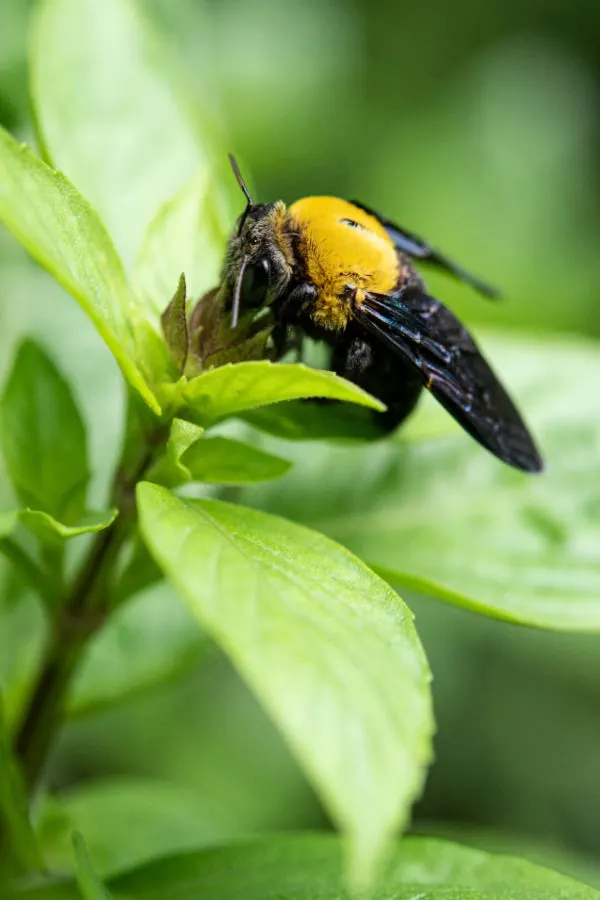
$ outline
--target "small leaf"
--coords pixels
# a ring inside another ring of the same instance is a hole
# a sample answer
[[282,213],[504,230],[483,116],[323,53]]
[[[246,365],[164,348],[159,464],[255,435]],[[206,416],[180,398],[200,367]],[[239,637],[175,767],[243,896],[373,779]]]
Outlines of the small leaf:
[[[215,350],[207,355],[204,361],[204,368],[217,367],[233,363],[262,360],[266,353],[266,343],[272,331],[272,327],[268,327],[248,337],[236,341],[225,348]],[[242,329],[242,322],[238,328]]]
[[23,504],[67,520],[84,513],[89,475],[85,429],[78,409],[69,386],[44,350],[31,341],[25,341],[19,348],[0,403],[0,430],[6,467],[18,496]]
[[101,222],[88,203],[62,174],[51,169],[5,131],[0,128],[0,220],[37,261],[74,297],[88,314],[115,357],[125,377],[155,412],[160,413],[160,407],[138,368],[138,353],[130,324],[143,315],[128,286],[121,262]]
[[180,274],[176,292],[161,317],[161,322],[164,336],[173,361],[179,374],[183,373],[188,353],[188,346],[189,340],[188,335],[186,301],[186,280],[184,274]]
[[232,208],[238,208],[239,196],[235,195],[235,206],[228,202],[230,191],[226,190],[235,186],[229,173],[222,177],[219,172],[204,167],[179,193],[162,207],[148,228],[132,277],[137,292],[146,302],[150,308],[162,312],[164,303],[181,271],[185,272],[189,296],[195,300],[218,283],[227,238],[235,219]]
[[78,885],[82,894],[83,900],[110,900],[111,896],[96,874],[92,866],[85,844],[83,837],[80,832],[73,832],[73,844],[76,861],[76,872]]
[[[51,158],[74,182],[99,212],[129,269],[138,254],[146,228],[159,208],[200,171],[216,190],[236,190],[233,177],[226,180],[215,174],[210,157],[216,138],[198,122],[196,103],[182,89],[186,82],[176,70],[176,48],[168,48],[150,26],[137,3],[122,0],[47,0],[38,5],[32,31],[31,73],[33,99],[44,144]],[[161,309],[186,261],[187,252],[168,281],[168,293],[160,298]],[[198,232],[189,238],[179,230],[173,237],[190,245]],[[172,260],[175,250],[173,242],[166,250]],[[226,159],[217,146],[217,155]]]
[[36,839],[29,820],[27,796],[16,762],[13,757],[10,740],[2,706],[2,699],[0,694],[0,844],[2,844],[2,836],[6,834],[11,861],[23,870],[42,869],[41,858]]
[[148,480],[163,484],[172,487],[187,483],[191,480],[191,474],[188,468],[182,464],[181,460],[184,453],[196,442],[201,438],[204,429],[194,424],[181,419],[175,418],[172,422],[167,442],[164,451],[149,473]]
[[330,372],[311,369],[301,364],[276,364],[266,361],[254,361],[225,366],[212,370],[193,379],[183,389],[184,398],[202,425],[206,425],[247,410],[278,402],[306,397],[317,397],[343,400],[380,410],[384,408],[380,402],[354,385]]
[[114,522],[118,513],[116,509],[99,512],[87,512],[74,522],[68,525],[41,511],[28,509],[19,511],[19,519],[39,540],[49,543],[61,544],[65,540],[85,534],[98,532],[106,529]]
[[239,484],[257,482],[279,478],[289,470],[291,464],[285,460],[237,440],[217,436],[203,438],[192,445],[183,455],[181,460],[182,464],[189,472],[189,480],[214,484]]
[[148,475],[148,480],[171,487],[175,487],[192,481],[214,484],[242,484],[278,478],[287,472],[290,464],[285,460],[237,440],[221,437],[203,437],[203,429],[184,420],[174,419],[164,453]]
[[188,367],[186,373],[190,379],[195,375],[205,373],[205,360],[221,346],[223,341],[228,342],[231,338],[231,332],[227,328],[227,324],[223,306],[223,294],[219,287],[215,287],[205,292],[196,302],[191,312],[189,324],[190,340],[190,353],[188,359]]
[[138,501],[142,534],[156,559],[204,627],[222,645],[282,731],[302,766],[321,794],[332,815],[347,835],[354,883],[371,883],[392,831],[406,823],[411,803],[420,791],[431,750],[432,727],[428,668],[408,610],[399,598],[354,557],[316,533],[263,514],[216,501],[184,502],[157,485],[138,485]]

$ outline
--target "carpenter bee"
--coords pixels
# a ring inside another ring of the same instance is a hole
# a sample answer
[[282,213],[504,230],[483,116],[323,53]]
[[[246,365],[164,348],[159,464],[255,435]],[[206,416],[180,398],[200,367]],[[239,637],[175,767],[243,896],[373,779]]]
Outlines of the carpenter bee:
[[232,168],[248,203],[228,244],[222,279],[227,308],[231,310],[231,326],[235,329],[241,311],[269,307],[274,319],[272,338],[274,359],[278,360],[293,346],[298,346],[306,336],[324,342],[331,351],[330,369],[379,398],[388,409],[376,414],[384,431],[395,429],[413,411],[423,387],[430,391],[470,435],[503,462],[527,472],[541,472],[544,463],[520,414],[463,324],[438,300],[429,295],[411,260],[434,266],[466,282],[482,294],[493,298],[497,292],[453,262],[422,239],[361,204],[333,197],[305,197],[288,207],[281,201],[265,204],[255,204],[231,155]]

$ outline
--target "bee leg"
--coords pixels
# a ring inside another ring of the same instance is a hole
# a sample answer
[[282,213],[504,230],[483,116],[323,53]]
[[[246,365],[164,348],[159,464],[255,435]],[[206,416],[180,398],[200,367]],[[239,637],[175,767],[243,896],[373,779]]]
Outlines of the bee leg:
[[368,392],[387,405],[387,411],[374,413],[383,432],[392,432],[414,411],[423,387],[421,378],[395,354],[390,353],[378,344],[362,337],[353,336],[341,343],[333,350],[332,367],[335,372]]
[[272,361],[280,361],[284,355],[293,351],[296,351],[296,361],[302,362],[303,340],[303,336],[300,329],[292,328],[278,321],[271,333],[271,338],[273,346],[272,355]]
[[272,331],[270,336],[273,347],[272,352],[272,361],[276,362],[284,356],[287,351],[288,335],[288,328],[281,322],[277,322]]

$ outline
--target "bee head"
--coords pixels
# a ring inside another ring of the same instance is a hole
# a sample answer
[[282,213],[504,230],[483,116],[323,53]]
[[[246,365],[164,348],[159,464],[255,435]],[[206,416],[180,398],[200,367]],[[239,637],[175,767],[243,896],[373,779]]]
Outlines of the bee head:
[[237,223],[235,231],[230,239],[224,268],[223,279],[228,293],[227,306],[232,309],[231,328],[237,327],[241,307],[256,308],[272,302],[281,295],[291,276],[289,236],[285,233],[286,208],[282,201],[266,204],[254,204],[234,157],[230,154],[229,158],[236,178],[247,200],[247,205]]

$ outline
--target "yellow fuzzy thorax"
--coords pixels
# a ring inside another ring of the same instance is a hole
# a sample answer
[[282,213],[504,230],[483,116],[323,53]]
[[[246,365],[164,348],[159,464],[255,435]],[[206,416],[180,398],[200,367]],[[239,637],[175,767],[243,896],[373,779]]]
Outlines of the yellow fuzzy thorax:
[[[398,280],[399,270],[398,258],[393,243],[378,220],[349,202],[333,197],[307,197],[291,205],[288,211],[293,225],[300,237],[301,252],[308,279],[317,287],[319,294],[313,317],[326,328],[341,329],[347,325],[351,313],[348,304],[342,301],[348,285],[353,285],[357,290],[356,298],[360,298],[361,289],[383,294],[393,290]],[[359,227],[354,227],[344,220],[357,223]]]

